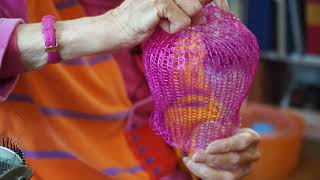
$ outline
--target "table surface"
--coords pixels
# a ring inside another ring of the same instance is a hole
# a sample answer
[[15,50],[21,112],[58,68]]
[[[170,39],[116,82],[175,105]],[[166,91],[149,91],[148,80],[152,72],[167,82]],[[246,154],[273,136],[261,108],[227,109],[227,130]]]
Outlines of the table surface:
[[320,180],[320,143],[319,141],[309,140],[304,140],[303,143],[300,159],[299,165],[295,173],[288,179],[291,180]]

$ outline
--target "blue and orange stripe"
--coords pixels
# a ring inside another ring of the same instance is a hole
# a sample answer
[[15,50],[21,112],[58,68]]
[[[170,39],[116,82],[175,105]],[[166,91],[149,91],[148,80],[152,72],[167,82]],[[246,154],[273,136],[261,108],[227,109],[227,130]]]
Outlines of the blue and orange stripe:
[[[67,109],[59,108],[53,108],[41,106],[37,107],[42,114],[43,115],[47,117],[52,116],[60,116],[65,118],[69,118],[85,120],[94,120],[103,121],[118,120],[122,120],[126,119],[128,115],[128,111],[121,112],[117,112],[110,114],[111,113],[101,114],[91,114]],[[35,104],[31,96],[26,95],[22,94],[12,94],[8,97],[7,101],[9,102],[13,102],[28,103]]]
[[[71,153],[63,151],[24,151],[24,155],[26,158],[33,159],[77,159],[77,157]],[[119,167],[109,167],[101,170],[102,173],[109,176],[116,176],[123,173],[127,173],[131,174],[138,173],[144,171],[144,170],[143,166],[139,165],[138,165],[127,168]]]

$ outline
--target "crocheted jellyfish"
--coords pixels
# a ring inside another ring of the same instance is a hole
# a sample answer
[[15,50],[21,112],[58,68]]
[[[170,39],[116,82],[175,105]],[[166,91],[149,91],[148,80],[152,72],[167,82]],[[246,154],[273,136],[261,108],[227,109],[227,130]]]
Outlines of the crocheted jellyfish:
[[259,58],[259,48],[255,36],[230,12],[226,12],[219,9],[212,5],[209,5],[202,10],[203,17],[200,23],[175,34],[169,34],[159,29],[144,45],[143,52],[143,62],[147,79],[152,95],[154,103],[154,110],[151,121],[154,130],[165,139],[167,143],[184,151],[188,152],[192,152],[198,149],[205,149],[209,143],[217,139],[224,138],[230,136],[236,132],[240,126],[239,111],[241,105],[246,97],[253,82]]

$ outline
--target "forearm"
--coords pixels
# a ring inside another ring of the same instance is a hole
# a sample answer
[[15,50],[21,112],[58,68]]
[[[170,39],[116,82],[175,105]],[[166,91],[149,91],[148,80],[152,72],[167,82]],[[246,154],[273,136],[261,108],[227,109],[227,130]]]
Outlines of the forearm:
[[[60,21],[56,22],[56,36],[59,47],[59,52],[62,60],[66,60],[82,56],[88,54],[103,52],[109,52],[122,47],[120,37],[117,33],[117,29],[114,22],[111,12],[100,16],[81,18],[76,20]],[[35,24],[26,24],[18,26],[17,35],[17,41],[21,62],[27,70],[31,70],[39,68],[47,64],[48,57],[44,47],[44,41],[40,23]]]

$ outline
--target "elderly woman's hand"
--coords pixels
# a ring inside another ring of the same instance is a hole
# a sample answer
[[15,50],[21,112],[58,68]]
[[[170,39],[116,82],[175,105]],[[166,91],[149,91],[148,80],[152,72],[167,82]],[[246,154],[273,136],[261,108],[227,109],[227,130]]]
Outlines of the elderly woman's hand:
[[196,153],[191,157],[187,157],[183,159],[185,164],[192,173],[205,180],[227,180],[240,179],[245,176],[250,172],[252,163],[260,158],[260,154],[257,149],[257,145],[259,141],[260,137],[257,133],[250,129],[241,129],[237,134],[229,138],[214,141],[209,145],[205,151],[201,151]]
[[[152,34],[156,26],[160,25],[159,26],[163,29],[169,33],[175,33],[190,25],[192,21],[197,15],[200,11],[203,5],[209,3],[209,0],[125,0],[120,6],[113,10],[111,14],[113,15],[115,27],[118,31],[122,38],[121,43],[123,43],[123,46],[131,46],[135,45],[139,43]],[[215,0],[214,3],[220,8],[225,10],[229,9],[226,0]]]
[[[112,52],[119,49],[131,47],[140,43],[152,34],[154,30],[158,25],[168,32],[173,33],[177,32],[188,26],[193,21],[190,19],[197,19],[196,17],[203,5],[213,0],[125,0],[120,6],[99,16],[87,17],[76,19],[56,22],[55,26],[57,39],[59,46],[59,53],[63,61],[76,58],[84,55],[105,52]],[[43,37],[42,28],[40,23],[34,23],[32,24],[22,24],[17,27],[17,44],[21,62],[26,70],[30,70],[39,69],[48,63],[48,56],[43,46]],[[228,7],[225,0],[215,0],[214,2],[218,7],[226,10]]]

